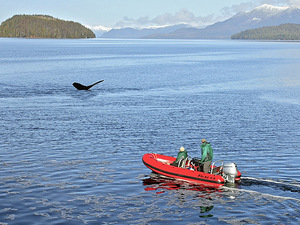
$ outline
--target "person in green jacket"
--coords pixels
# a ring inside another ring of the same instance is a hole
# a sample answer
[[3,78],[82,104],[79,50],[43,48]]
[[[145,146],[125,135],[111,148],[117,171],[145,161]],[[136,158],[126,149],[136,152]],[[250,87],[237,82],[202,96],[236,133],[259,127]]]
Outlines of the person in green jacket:
[[174,166],[178,167],[179,165],[180,160],[185,159],[188,157],[187,151],[183,148],[185,147],[181,147],[177,156],[176,160],[172,163],[170,164],[173,166]]
[[208,173],[210,170],[211,163],[213,158],[213,150],[209,142],[206,141],[206,139],[202,139],[201,142],[202,142],[201,147],[201,162],[203,165],[203,172]]

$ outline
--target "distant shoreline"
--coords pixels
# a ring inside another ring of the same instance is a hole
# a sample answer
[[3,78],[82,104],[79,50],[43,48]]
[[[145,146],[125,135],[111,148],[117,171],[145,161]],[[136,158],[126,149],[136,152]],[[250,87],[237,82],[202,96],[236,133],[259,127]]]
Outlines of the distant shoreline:
[[[154,40],[161,41],[172,41],[176,40],[179,41],[223,41],[242,42],[300,42],[300,40],[261,40],[241,39],[177,39],[173,38],[169,39],[137,39],[131,38],[133,39],[125,38],[105,38],[97,37],[95,38],[89,38],[91,40],[129,40],[148,41],[146,40],[152,41],[156,41]],[[36,40],[83,40],[88,38],[41,38],[34,37],[36,38],[24,37],[0,37],[0,39],[13,39]]]

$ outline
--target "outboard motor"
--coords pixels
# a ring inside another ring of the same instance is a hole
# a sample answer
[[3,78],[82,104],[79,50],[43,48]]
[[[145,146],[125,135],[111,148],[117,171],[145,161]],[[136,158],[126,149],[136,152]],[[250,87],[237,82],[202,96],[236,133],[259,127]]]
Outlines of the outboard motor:
[[228,163],[224,164],[223,169],[224,177],[225,181],[231,183],[235,183],[235,178],[236,178],[238,173],[237,166],[235,163],[229,162],[231,163]]

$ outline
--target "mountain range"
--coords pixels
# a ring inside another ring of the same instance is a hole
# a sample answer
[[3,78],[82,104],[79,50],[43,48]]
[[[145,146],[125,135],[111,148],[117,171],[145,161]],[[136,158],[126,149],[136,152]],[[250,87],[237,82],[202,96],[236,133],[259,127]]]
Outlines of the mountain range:
[[176,30],[183,29],[188,27],[188,25],[184,24],[178,24],[180,25],[168,26],[156,28],[145,28],[141,29],[137,28],[132,28],[128,27],[128,28],[117,29],[113,29],[101,35],[103,36],[100,37],[105,38],[131,38],[129,39],[141,38],[149,35],[158,34],[165,34],[176,31]]
[[228,39],[235,34],[246,30],[269,26],[275,26],[288,23],[295,24],[300,24],[300,8],[294,7],[279,7],[265,4],[258,7],[251,11],[243,12],[239,13],[224,21],[213,24],[201,29],[187,26],[189,25],[183,24],[155,29],[143,29],[131,28],[113,29],[103,34],[101,37],[106,38],[135,38],[158,39]]

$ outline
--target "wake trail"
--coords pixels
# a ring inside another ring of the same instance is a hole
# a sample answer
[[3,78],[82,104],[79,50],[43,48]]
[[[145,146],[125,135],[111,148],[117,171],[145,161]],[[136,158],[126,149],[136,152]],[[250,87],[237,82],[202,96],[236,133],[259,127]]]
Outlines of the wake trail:
[[291,197],[288,197],[275,195],[263,193],[251,190],[240,189],[236,188],[223,186],[222,188],[221,186],[222,189],[234,191],[241,192],[245,192],[253,194],[255,194],[266,197],[277,199],[288,200],[292,200],[298,202],[300,202],[300,199],[295,198]]
[[[272,186],[280,189],[284,191],[289,191],[293,192],[300,193],[300,184],[294,184],[267,179],[263,179],[250,177],[242,177],[242,186],[262,185],[267,186]],[[245,192],[271,198],[286,200],[292,200],[300,203],[300,199],[295,198],[291,197],[287,197],[278,195],[263,193],[251,190],[241,189],[234,187],[223,186],[222,188],[226,190],[228,190],[240,192]]]
[[291,186],[295,187],[300,188],[300,184],[293,184],[282,182],[271,180],[267,179],[263,179],[248,177],[242,177],[242,179],[255,180],[253,181],[264,182],[278,184],[284,186]]

